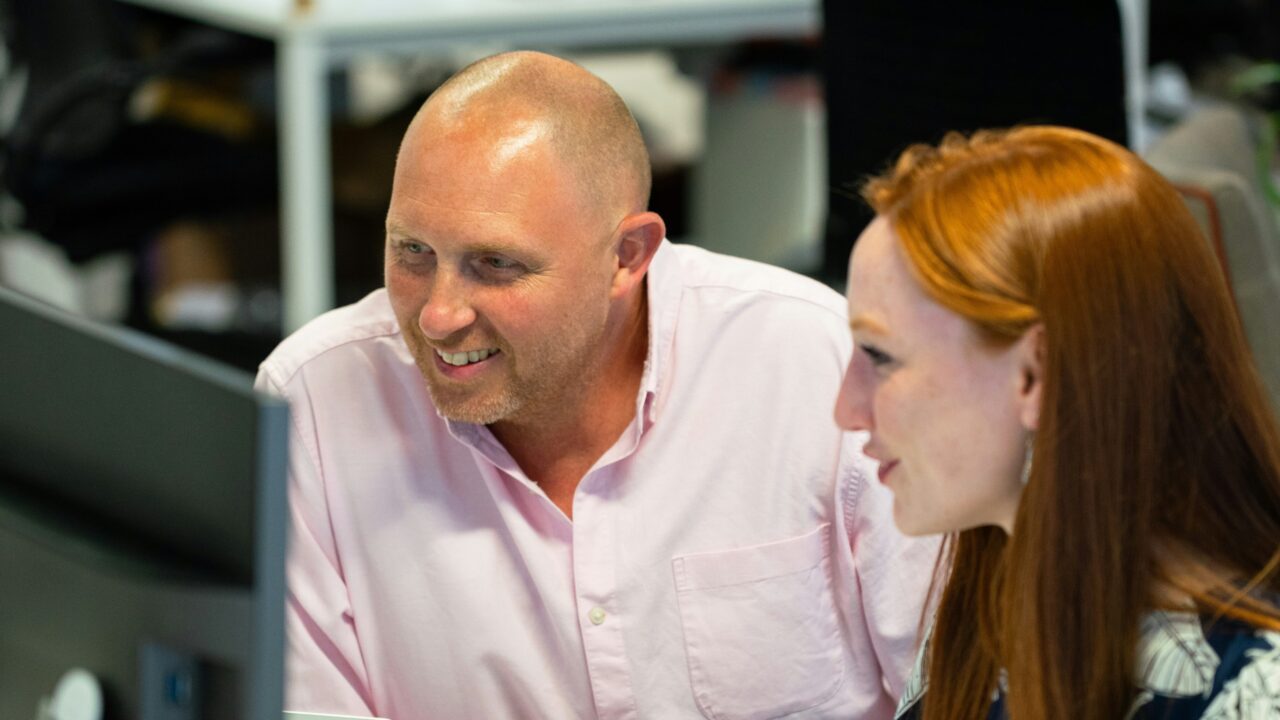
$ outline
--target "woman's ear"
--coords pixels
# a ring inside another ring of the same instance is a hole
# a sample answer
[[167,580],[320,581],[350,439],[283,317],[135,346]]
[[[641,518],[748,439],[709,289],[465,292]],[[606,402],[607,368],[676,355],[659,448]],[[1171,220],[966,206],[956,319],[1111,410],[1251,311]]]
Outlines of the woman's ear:
[[1044,382],[1045,335],[1043,323],[1037,323],[1027,330],[1017,342],[1017,360],[1019,375],[1019,390],[1018,399],[1020,420],[1025,429],[1033,432],[1038,430]]

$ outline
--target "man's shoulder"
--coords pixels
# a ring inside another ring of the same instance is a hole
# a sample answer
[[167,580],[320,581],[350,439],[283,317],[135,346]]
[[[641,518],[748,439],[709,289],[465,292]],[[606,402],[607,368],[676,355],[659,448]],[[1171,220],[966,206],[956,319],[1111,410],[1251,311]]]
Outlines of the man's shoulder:
[[685,289],[696,292],[718,291],[742,297],[750,297],[764,301],[777,301],[811,306],[824,315],[829,315],[843,323],[847,313],[843,297],[825,284],[795,272],[756,261],[717,253],[691,245],[673,245],[672,249],[680,261]]
[[389,303],[385,289],[377,289],[356,303],[329,311],[315,318],[283,340],[261,365],[261,370],[280,386],[286,385],[300,369],[322,357],[352,346],[399,335],[400,330]]

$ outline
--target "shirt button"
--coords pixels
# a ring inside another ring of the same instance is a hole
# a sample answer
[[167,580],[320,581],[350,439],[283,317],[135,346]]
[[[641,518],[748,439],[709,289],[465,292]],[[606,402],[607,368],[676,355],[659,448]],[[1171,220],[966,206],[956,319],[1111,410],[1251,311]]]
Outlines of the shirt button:
[[605,621],[606,617],[606,613],[601,607],[595,607],[588,612],[588,617],[592,624],[599,625]]

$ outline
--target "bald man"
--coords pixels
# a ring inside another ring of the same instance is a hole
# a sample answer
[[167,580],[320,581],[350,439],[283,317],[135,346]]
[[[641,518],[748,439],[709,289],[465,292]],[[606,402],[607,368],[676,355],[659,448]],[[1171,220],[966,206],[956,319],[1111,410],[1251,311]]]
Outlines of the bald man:
[[403,719],[476,718],[889,717],[908,667],[937,545],[903,538],[892,525],[890,498],[860,452],[862,438],[837,432],[830,413],[850,347],[843,302],[832,290],[785,271],[666,242],[663,219],[647,209],[650,167],[638,127],[613,89],[575,64],[536,53],[510,53],[479,61],[449,80],[422,106],[400,146],[386,226],[385,289],[315,320],[283,343],[261,366],[259,386],[290,399],[294,419],[290,487],[292,525],[288,564],[287,709]]

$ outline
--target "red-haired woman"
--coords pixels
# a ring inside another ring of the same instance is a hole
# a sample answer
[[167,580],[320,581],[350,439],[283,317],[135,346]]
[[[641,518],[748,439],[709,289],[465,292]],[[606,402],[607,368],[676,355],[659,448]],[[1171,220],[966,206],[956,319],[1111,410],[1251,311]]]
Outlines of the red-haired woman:
[[870,431],[866,452],[880,462],[880,478],[895,494],[895,521],[906,534],[948,534],[939,566],[940,602],[916,674],[899,708],[901,717],[936,719],[1280,718],[1280,435],[1216,259],[1175,190],[1139,158],[1111,142],[1066,128],[1031,127],[948,138],[937,148],[916,146],[863,191],[878,216],[859,239],[850,262],[848,300],[856,348],[837,402],[836,418],[845,429]]

